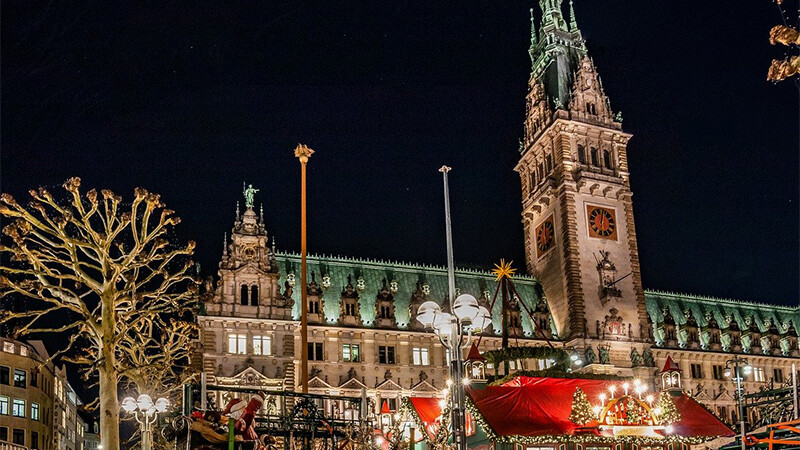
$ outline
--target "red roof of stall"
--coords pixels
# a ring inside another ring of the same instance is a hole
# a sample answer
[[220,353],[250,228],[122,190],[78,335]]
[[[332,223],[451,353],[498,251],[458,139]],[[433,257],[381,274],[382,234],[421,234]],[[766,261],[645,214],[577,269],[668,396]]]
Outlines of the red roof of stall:
[[664,366],[660,373],[663,373],[673,371],[681,372],[681,370],[671,357],[672,356],[668,356]]
[[[573,395],[577,387],[581,388],[592,403],[596,403],[600,393],[607,393],[610,385],[620,383],[606,380],[573,379],[530,377],[518,377],[500,386],[489,386],[484,389],[467,388],[467,394],[496,434],[510,436],[572,435],[578,426],[569,420]],[[682,419],[673,425],[675,434],[686,437],[710,437],[735,435],[733,431],[697,402],[684,394],[674,398],[675,405],[682,415]],[[423,421],[433,422],[441,411],[437,403],[426,399],[411,398],[412,403]]]

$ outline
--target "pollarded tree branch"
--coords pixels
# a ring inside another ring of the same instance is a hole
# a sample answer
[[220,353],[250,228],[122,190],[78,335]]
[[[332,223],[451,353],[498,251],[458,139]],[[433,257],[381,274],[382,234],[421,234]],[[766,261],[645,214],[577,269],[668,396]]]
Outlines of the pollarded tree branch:
[[[115,394],[120,381],[151,388],[163,381],[178,382],[187,376],[192,342],[196,334],[196,325],[180,319],[195,309],[197,283],[191,274],[194,245],[176,246],[167,238],[169,232],[181,220],[162,203],[159,195],[137,187],[132,203],[125,205],[121,197],[109,190],[80,192],[80,178],[65,181],[66,201],[62,201],[45,188],[30,191],[33,200],[24,207],[8,194],[0,195],[0,214],[7,219],[0,248],[0,301],[21,303],[22,308],[3,310],[0,323],[14,323],[20,336],[40,333],[69,334],[69,340],[53,355],[84,366],[88,371],[86,375],[97,374],[100,387],[101,433],[107,450],[118,450],[118,413]],[[68,312],[61,323],[52,325],[52,318],[62,312]]]

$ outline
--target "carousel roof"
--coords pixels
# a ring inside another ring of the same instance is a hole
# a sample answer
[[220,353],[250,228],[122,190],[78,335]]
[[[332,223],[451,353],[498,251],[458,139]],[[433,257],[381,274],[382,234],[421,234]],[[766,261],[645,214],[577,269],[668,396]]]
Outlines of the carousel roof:
[[[572,399],[576,388],[580,387],[591,401],[596,401],[601,393],[607,393],[609,385],[618,384],[608,380],[598,380],[530,377],[518,377],[500,386],[489,386],[484,389],[467,388],[467,395],[496,435],[501,436],[557,436],[574,435],[579,426],[569,420],[572,407]],[[673,398],[682,419],[673,424],[674,435],[683,437],[706,438],[710,439],[720,436],[733,436],[734,432],[700,404],[684,394]],[[422,402],[412,399],[412,403],[420,416],[426,418],[428,422],[442,412],[439,405],[433,402]]]

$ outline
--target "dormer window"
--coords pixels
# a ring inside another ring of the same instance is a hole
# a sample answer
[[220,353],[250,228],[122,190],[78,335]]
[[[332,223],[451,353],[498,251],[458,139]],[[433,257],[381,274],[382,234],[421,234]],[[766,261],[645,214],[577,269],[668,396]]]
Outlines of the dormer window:
[[595,115],[597,114],[595,104],[590,102],[587,102],[586,107],[586,111],[588,114]]
[[319,314],[320,312],[320,302],[318,298],[314,298],[316,299],[311,299],[309,300],[308,313],[311,314]]
[[356,314],[356,307],[355,303],[350,301],[346,301],[345,305],[345,310],[344,315],[351,316],[355,316]]
[[391,319],[391,310],[390,306],[386,305],[381,305],[379,309],[379,318],[384,319]]

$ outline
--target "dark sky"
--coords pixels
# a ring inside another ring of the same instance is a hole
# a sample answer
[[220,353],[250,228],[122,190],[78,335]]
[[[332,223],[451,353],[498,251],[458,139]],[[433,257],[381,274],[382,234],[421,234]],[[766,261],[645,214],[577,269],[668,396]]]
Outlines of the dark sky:
[[[512,170],[518,156],[528,75],[529,11],[536,1],[430,2],[220,2],[154,1],[117,3],[104,1],[42,2],[2,1],[2,190],[22,198],[29,187],[59,184],[72,175],[82,176],[86,187],[110,188],[130,198],[135,185],[155,191],[183,218],[180,237],[199,241],[198,256],[206,272],[214,271],[245,180],[260,188],[269,232],[281,250],[299,251],[299,164],[291,152],[299,141],[317,150],[309,165],[309,247],[312,252],[442,264],[445,256],[441,179],[438,167],[450,165],[456,261],[487,266],[504,257],[523,267],[519,180]],[[782,19],[771,0],[619,2],[575,0],[577,18],[614,109],[624,112],[624,129],[634,135],[628,153],[644,284],[649,288],[792,305],[798,302],[798,90],[790,82],[774,85],[764,81],[770,60],[784,55],[768,43],[768,30]],[[797,2],[787,0],[787,9],[797,11]]]

